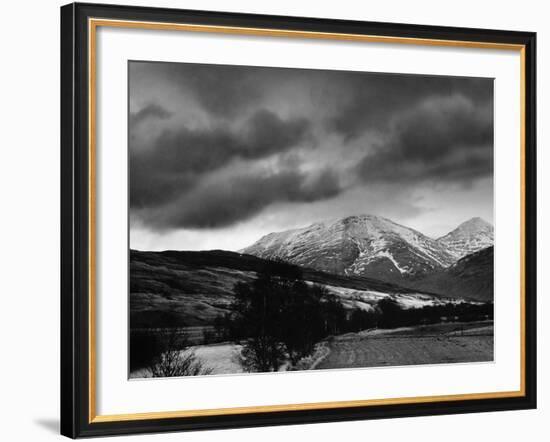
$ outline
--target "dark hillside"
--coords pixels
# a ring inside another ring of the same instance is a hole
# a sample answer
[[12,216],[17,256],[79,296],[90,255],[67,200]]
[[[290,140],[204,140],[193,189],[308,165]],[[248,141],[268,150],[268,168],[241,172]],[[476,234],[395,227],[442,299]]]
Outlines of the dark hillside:
[[[286,273],[296,271],[301,272],[305,281],[331,287],[331,291],[348,296],[348,303],[353,302],[367,292],[371,292],[410,297],[411,289],[365,277],[336,275],[310,269],[303,269],[284,263],[276,263],[249,255],[219,250],[195,252],[181,251],[147,252],[130,250],[130,303],[132,328],[173,327],[211,325],[216,317],[227,313],[234,296],[233,288],[237,282],[249,282],[265,271]],[[440,297],[425,293],[416,295],[415,289],[415,296],[420,296],[424,299],[436,299]],[[360,299],[363,303],[371,301]]]
[[414,286],[422,290],[438,293],[444,296],[464,298],[482,302],[493,301],[494,298],[493,289],[494,248],[491,246],[466,256],[460,259],[454,264],[448,268],[430,275],[424,279],[414,283]]

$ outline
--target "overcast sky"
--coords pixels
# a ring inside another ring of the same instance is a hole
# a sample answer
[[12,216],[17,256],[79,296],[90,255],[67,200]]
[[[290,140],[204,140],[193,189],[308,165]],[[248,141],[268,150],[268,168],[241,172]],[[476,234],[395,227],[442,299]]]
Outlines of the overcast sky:
[[381,215],[435,237],[443,235],[471,217],[479,216],[493,223],[493,80],[487,79],[373,73],[171,63],[129,62],[130,244],[132,248],[144,250],[198,250],[217,249],[238,250],[251,244],[267,233],[305,226],[317,221],[357,214]]

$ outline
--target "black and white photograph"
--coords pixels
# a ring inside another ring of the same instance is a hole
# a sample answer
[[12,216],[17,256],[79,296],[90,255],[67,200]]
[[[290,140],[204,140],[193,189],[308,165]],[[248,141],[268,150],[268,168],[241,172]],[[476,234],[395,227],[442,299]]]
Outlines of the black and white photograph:
[[485,363],[494,361],[493,292],[493,158],[494,152],[493,79],[487,78],[143,61],[128,61],[129,249],[129,378],[213,375],[462,363]]

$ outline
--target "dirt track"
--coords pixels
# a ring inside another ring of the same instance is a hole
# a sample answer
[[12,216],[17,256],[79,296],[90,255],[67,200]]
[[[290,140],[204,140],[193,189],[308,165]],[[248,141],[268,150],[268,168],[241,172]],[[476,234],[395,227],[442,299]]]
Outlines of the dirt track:
[[444,363],[493,361],[493,326],[492,322],[477,323],[451,324],[441,324],[389,330],[375,330],[368,332],[355,333],[338,336],[328,342],[330,352],[320,363],[316,364],[316,369],[410,365]]

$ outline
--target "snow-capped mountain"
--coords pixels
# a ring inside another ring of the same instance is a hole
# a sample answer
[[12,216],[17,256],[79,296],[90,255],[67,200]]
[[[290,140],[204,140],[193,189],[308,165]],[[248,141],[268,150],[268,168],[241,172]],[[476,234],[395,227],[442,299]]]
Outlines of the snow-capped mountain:
[[467,255],[488,247],[493,246],[494,242],[494,230],[492,225],[481,218],[475,217],[461,224],[455,229],[446,235],[436,240],[444,246],[447,251],[456,259],[462,258]]
[[266,259],[280,259],[298,265],[338,274],[366,276],[393,282],[427,274],[449,266],[456,261],[455,257],[446,251],[445,245],[418,232],[385,218],[371,215],[349,216],[335,221],[319,222],[303,228],[268,234],[251,246],[241,250],[245,253]]

